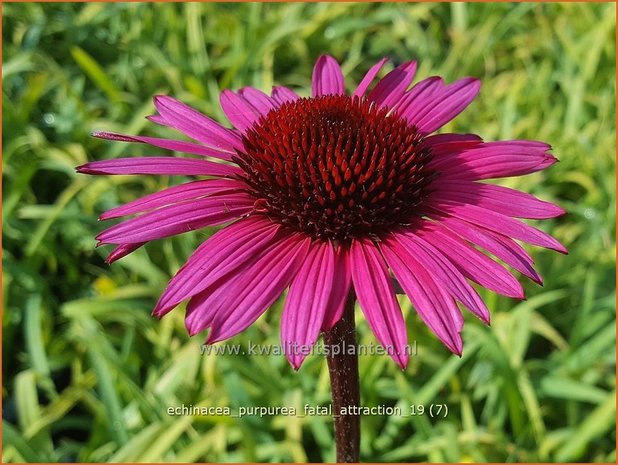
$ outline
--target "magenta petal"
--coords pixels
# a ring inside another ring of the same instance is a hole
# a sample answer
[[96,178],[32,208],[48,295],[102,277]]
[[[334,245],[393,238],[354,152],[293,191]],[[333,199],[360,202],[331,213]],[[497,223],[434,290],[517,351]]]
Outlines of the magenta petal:
[[470,204],[458,205],[452,202],[443,201],[439,203],[433,203],[431,208],[443,215],[452,216],[459,218],[463,220],[483,227],[509,237],[534,245],[555,250],[561,253],[567,253],[566,248],[554,238],[548,234],[538,229],[510,217]]
[[109,140],[127,142],[132,142],[145,143],[157,147],[180,152],[199,155],[208,157],[212,157],[227,161],[231,160],[233,153],[193,143],[182,141],[169,139],[149,137],[139,136],[133,136],[109,132],[104,132],[98,131],[91,134],[94,137]]
[[204,307],[215,313],[207,343],[213,343],[233,336],[244,330],[258,318],[281,294],[290,283],[307,254],[310,244],[310,239],[299,234],[295,234],[287,237],[273,247],[248,267],[238,271],[236,276],[226,282],[221,283],[217,293],[204,301]]
[[513,240],[505,236],[475,225],[466,222],[457,218],[449,217],[444,217],[440,219],[440,223],[466,240],[483,248],[510,266],[517,270],[537,283],[542,284],[542,278],[533,267],[534,262],[526,250]]
[[260,118],[279,105],[275,99],[272,99],[264,93],[251,87],[245,87],[237,93],[227,90],[223,91],[220,96],[220,104],[227,117],[238,130],[245,131],[253,126]]
[[465,204],[472,204],[508,216],[521,218],[540,219],[552,218],[565,214],[564,210],[551,203],[543,201],[529,194],[502,186],[463,181],[448,180],[444,183],[437,180],[431,187],[436,190],[432,195],[432,199]]
[[368,99],[383,107],[394,107],[404,94],[409,86],[413,81],[417,65],[416,61],[409,61],[397,67],[380,80],[373,90],[368,94]]
[[428,166],[438,171],[441,177],[474,180],[524,175],[543,170],[556,162],[556,158],[547,152],[551,147],[544,143],[532,141],[516,140],[484,143],[471,147],[454,146],[452,150],[441,150],[439,154],[435,156]]
[[462,355],[463,343],[460,335],[463,325],[463,317],[454,301],[446,291],[439,286],[422,264],[417,261],[397,242],[391,238],[387,238],[380,243],[380,247],[389,265],[398,281],[412,302],[418,314],[425,323],[451,351],[458,355]]
[[[211,327],[217,311],[221,310],[220,306],[216,308],[205,306],[204,304],[211,296],[215,296],[211,288],[207,288],[204,290],[190,298],[190,299],[186,306],[185,319],[185,328],[190,336],[196,335],[205,329]],[[225,288],[218,288],[216,292],[220,295],[223,300],[227,297],[222,294]]]
[[367,239],[353,240],[350,252],[350,265],[354,287],[359,303],[368,322],[376,337],[399,366],[403,369],[407,366],[409,355],[407,349],[407,330],[399,304],[396,297],[391,279],[385,262],[376,246]]
[[439,158],[441,156],[445,154],[447,155],[464,151],[476,147],[480,147],[483,141],[478,135],[474,134],[444,133],[440,134],[435,134],[425,137],[422,144],[427,147],[431,147],[432,155]]
[[165,118],[160,115],[150,115],[146,116],[147,120],[156,124],[167,127],[171,127],[167,122]]
[[246,87],[239,90],[238,94],[242,97],[250,104],[259,112],[261,116],[265,115],[271,110],[279,106],[276,101],[263,92],[255,88],[251,87]]
[[[434,278],[436,284],[446,289],[453,297],[459,301],[484,322],[488,324],[490,320],[490,314],[485,304],[479,295],[466,280],[459,270],[451,263],[449,259],[433,246],[411,232],[401,231],[392,236],[394,240],[400,244],[410,256],[423,266],[428,273]],[[407,262],[407,258],[401,257],[402,261]]]
[[182,132],[188,136],[201,142],[207,145],[216,147],[227,151],[242,150],[243,146],[239,135],[233,131],[222,126],[218,123],[194,109],[173,98],[166,96],[158,96],[154,98],[155,107],[161,116],[158,122],[167,126],[172,127]]
[[364,96],[368,88],[384,65],[388,60],[387,58],[384,58],[371,67],[363,78],[354,92],[352,96],[360,97]]
[[286,300],[281,319],[281,339],[285,354],[295,371],[300,367],[309,350],[317,340],[330,298],[335,268],[335,254],[332,244],[325,242],[317,242],[312,244],[307,255],[298,272],[292,281]]
[[473,247],[454,233],[438,223],[430,223],[425,221],[414,229],[414,233],[443,253],[466,277],[488,289],[509,297],[521,299],[525,296],[521,285],[514,276],[503,267]]
[[416,84],[399,99],[394,108],[399,116],[408,120],[412,119],[417,113],[423,111],[424,108],[430,106],[431,97],[439,93],[444,87],[443,79],[437,76],[432,76],[421,81]]
[[221,194],[195,200],[187,201],[164,207],[118,224],[101,232],[96,238],[102,243],[114,243],[118,244],[127,243],[144,242],[191,231],[204,227],[216,225],[231,221],[253,210],[255,199],[246,193],[233,193],[229,194]]
[[100,215],[100,219],[103,220],[140,213],[164,206],[191,199],[196,199],[210,195],[242,191],[248,187],[240,181],[229,179],[210,179],[191,182],[172,187],[147,195],[123,205],[109,210]]
[[199,246],[189,259],[178,271],[168,284],[153,310],[153,314],[158,317],[162,317],[182,301],[199,293],[220,280],[225,278],[236,269],[246,266],[276,243],[275,236],[280,226],[258,216],[251,216],[234,223],[219,231]]
[[442,91],[427,97],[431,104],[427,107],[427,111],[417,112],[407,118],[410,123],[414,125],[423,133],[430,133],[438,129],[453,119],[467,107],[474,99],[477,95],[480,89],[480,80],[472,78],[463,78],[445,87]]
[[312,96],[315,97],[326,95],[341,95],[345,93],[344,78],[340,67],[336,60],[331,56],[327,55],[321,55],[316,62],[313,72],[312,81]]
[[209,161],[196,159],[169,157],[163,156],[161,157],[147,157],[121,158],[91,162],[77,167],[76,171],[83,174],[100,175],[147,175],[151,174],[158,175],[185,175],[208,176],[233,176],[243,172],[237,167]]
[[342,318],[345,307],[351,288],[352,283],[351,272],[349,262],[348,253],[346,249],[341,246],[337,249],[335,256],[333,281],[331,293],[322,325],[322,331],[329,331]]
[[145,242],[139,242],[141,243],[136,243],[122,244],[115,247],[113,251],[108,255],[105,261],[109,264],[111,264],[116,261],[128,255],[139,248],[145,244]]
[[273,86],[271,94],[272,98],[280,105],[285,103],[294,101],[300,98],[300,96],[290,89],[286,87],[282,86]]
[[254,122],[261,116],[260,112],[255,108],[241,96],[229,90],[224,90],[220,95],[220,105],[229,121],[238,129],[244,132],[249,128],[253,126]]

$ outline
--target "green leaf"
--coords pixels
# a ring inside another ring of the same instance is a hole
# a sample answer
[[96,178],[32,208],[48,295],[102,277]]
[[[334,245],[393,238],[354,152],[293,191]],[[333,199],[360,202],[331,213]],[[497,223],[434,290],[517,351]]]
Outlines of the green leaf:
[[71,49],[71,55],[78,65],[95,84],[100,89],[114,102],[118,102],[120,99],[120,93],[109,76],[91,55],[78,46],[73,46]]

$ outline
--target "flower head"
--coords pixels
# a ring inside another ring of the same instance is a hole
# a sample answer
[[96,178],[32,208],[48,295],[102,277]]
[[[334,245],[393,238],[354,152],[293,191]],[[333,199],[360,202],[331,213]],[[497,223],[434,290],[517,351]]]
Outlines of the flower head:
[[[346,300],[352,289],[369,324],[381,344],[390,348],[395,361],[403,368],[408,362],[406,325],[396,297],[392,275],[408,295],[420,317],[451,351],[461,355],[463,319],[457,301],[487,324],[490,313],[470,281],[509,297],[523,298],[522,286],[508,270],[477,249],[481,248],[536,282],[542,283],[529,255],[516,240],[566,253],[566,249],[552,237],[518,219],[547,219],[563,214],[563,209],[516,190],[483,182],[487,179],[523,175],[546,169],[556,161],[546,143],[522,140],[486,142],[474,134],[432,134],[464,110],[475,98],[481,85],[477,79],[463,78],[447,86],[440,77],[430,77],[411,87],[417,64],[410,61],[395,68],[368,91],[386,59],[373,66],[352,94],[347,96],[339,64],[331,56],[321,56],[314,67],[312,96],[304,99],[286,87],[274,87],[270,96],[251,87],[221,93],[221,106],[235,129],[229,129],[171,97],[159,96],[154,99],[158,113],[149,120],[178,130],[197,142],[103,133],[94,134],[105,139],[144,143],[197,156],[201,158],[149,157],[97,161],[78,167],[79,172],[91,174],[152,174],[197,176],[203,178],[158,192],[103,213],[101,219],[138,215],[98,234],[99,244],[117,244],[107,259],[111,263],[150,241],[212,225],[228,224],[203,243],[171,280],[153,311],[160,318],[187,299],[186,325],[191,336],[209,328],[208,343],[227,339],[246,329],[288,288],[281,323],[281,336],[284,347],[310,345],[340,320]],[[306,352],[286,354],[294,368],[299,368]]]

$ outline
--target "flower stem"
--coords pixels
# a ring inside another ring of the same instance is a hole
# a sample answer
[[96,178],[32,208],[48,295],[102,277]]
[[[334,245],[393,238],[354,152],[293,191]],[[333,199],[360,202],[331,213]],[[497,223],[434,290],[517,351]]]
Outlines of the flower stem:
[[[358,358],[356,351],[356,336],[354,316],[355,296],[352,291],[347,300],[342,319],[330,330],[323,334],[324,343],[329,349],[327,360],[331,383],[337,462],[342,463],[359,463],[360,443],[360,415],[341,414],[342,410],[360,406],[360,396]],[[352,346],[355,350],[350,350]]]

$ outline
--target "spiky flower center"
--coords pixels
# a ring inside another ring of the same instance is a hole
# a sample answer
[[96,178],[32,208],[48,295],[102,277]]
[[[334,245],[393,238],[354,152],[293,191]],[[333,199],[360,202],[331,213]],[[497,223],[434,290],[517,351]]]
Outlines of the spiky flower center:
[[261,118],[243,137],[245,153],[239,153],[236,161],[245,172],[244,179],[257,199],[256,209],[274,220],[318,239],[328,239],[346,242],[354,238],[378,236],[396,225],[408,223],[413,216],[417,214],[433,173],[426,167],[431,155],[430,150],[423,147],[422,135],[402,118],[362,98],[346,96],[323,96],[315,98],[304,98],[284,104]]

